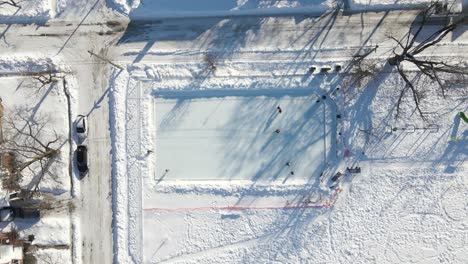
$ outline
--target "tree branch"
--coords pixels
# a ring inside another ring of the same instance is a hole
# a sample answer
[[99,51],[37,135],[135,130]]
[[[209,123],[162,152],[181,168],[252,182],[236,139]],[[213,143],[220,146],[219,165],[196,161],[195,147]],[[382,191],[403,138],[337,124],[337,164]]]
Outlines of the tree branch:
[[399,64],[396,65],[396,66],[399,73],[401,77],[402,77],[406,84],[405,88],[403,89],[397,104],[397,116],[399,115],[400,107],[400,103],[402,99],[403,93],[404,95],[404,90],[408,87],[410,88],[412,92],[413,100],[415,102],[416,108],[418,112],[420,117],[424,120],[426,120],[419,106],[420,100],[418,93],[413,84],[407,77],[405,73],[401,69]]

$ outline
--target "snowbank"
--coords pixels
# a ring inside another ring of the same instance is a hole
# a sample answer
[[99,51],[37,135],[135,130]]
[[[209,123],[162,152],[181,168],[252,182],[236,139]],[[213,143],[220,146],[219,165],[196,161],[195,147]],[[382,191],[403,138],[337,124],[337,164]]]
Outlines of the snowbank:
[[38,56],[37,53],[29,53],[25,52],[20,55],[4,56],[0,57],[0,74],[5,76],[6,75],[18,75],[29,72],[36,72],[43,71],[47,70],[47,66],[57,64],[51,59]]
[[54,14],[54,7],[51,6],[51,1],[46,1],[35,0],[31,1],[15,1],[18,3],[19,7],[12,6],[8,4],[3,4],[0,8],[0,20],[10,22],[8,23],[17,22],[24,22],[41,21],[45,22],[46,20],[51,18]]
[[354,11],[384,11],[393,10],[418,9],[422,9],[431,3],[433,1],[425,0],[405,0],[401,1],[395,0],[381,0],[377,1],[369,0],[349,0],[349,10]]
[[126,151],[126,111],[121,111],[126,108],[125,104],[126,98],[126,91],[128,76],[127,71],[119,71],[115,70],[112,74],[112,78],[110,82],[109,104],[110,114],[110,123],[112,151],[112,189],[113,211],[113,229],[114,251],[114,263],[129,263],[128,246],[128,201],[127,172],[126,168],[127,164]]
[[129,14],[132,9],[133,8],[139,5],[140,5],[140,0],[107,0],[107,5],[113,9],[121,13],[125,14]]

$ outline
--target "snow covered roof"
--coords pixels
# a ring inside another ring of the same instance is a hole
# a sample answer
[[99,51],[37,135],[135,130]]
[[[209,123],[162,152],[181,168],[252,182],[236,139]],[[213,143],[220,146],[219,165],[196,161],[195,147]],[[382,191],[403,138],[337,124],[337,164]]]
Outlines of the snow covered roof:
[[9,263],[13,260],[22,260],[23,258],[23,249],[21,246],[5,245],[0,245],[0,264]]

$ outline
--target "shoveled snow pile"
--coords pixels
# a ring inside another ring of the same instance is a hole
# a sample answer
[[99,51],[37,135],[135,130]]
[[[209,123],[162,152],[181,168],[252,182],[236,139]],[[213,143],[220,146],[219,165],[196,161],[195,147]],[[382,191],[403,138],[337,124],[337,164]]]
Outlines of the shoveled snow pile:
[[[442,4],[447,4],[447,8],[450,12],[455,13],[460,13],[462,10],[462,4],[463,0],[438,1],[422,0],[403,0],[399,1],[391,0],[382,0],[378,1],[368,0],[348,0],[349,10],[358,12],[359,11],[375,11],[396,10],[415,9],[422,10],[432,4],[438,2]],[[465,6],[467,5],[465,0]]]
[[113,192],[112,196],[113,202],[113,225],[114,261],[119,261],[123,263],[128,263],[128,244],[129,240],[128,235],[128,188],[126,169],[126,163],[125,126],[126,114],[118,109],[125,109],[126,90],[126,86],[128,75],[125,71],[114,71],[112,74],[113,78],[111,81],[111,89],[109,98],[110,108],[110,114],[112,146],[113,151],[112,154],[112,184]]
[[44,20],[53,17],[55,7],[51,6],[51,1],[37,0],[30,1],[15,1],[18,5],[18,7],[5,3],[10,1],[1,1],[4,2],[0,7],[0,19],[11,22],[20,21],[30,21],[40,19]]
[[378,1],[370,0],[351,0],[347,2],[349,2],[349,6],[351,10],[356,11],[360,10],[365,11],[370,11],[377,10],[381,11],[387,9],[392,9],[396,10],[403,9],[422,9],[427,6],[434,1],[424,0],[404,0],[400,1],[390,0],[382,0]]

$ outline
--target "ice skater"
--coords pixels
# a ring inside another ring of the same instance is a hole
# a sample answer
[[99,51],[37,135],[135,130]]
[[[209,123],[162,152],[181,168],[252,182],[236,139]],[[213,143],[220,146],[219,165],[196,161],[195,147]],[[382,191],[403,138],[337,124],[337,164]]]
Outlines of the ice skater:
[[336,182],[341,179],[342,175],[343,176],[345,175],[340,172],[337,172],[331,179],[332,183]]
[[276,129],[274,132],[278,134],[280,133],[280,129]]
[[283,113],[282,112],[282,109],[279,105],[277,108],[279,114]]
[[291,164],[288,160],[288,163],[287,161],[285,165],[289,167],[291,166]]

